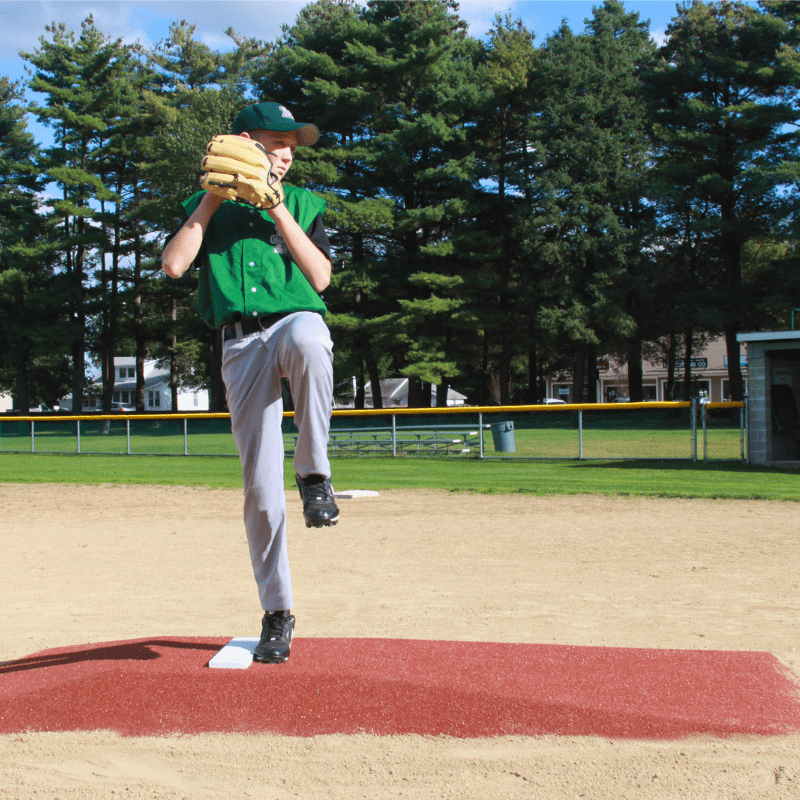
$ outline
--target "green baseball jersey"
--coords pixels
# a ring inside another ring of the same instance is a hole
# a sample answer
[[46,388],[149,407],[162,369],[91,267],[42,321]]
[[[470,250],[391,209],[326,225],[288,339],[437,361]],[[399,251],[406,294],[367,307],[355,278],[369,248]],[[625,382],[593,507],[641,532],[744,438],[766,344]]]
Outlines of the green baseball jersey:
[[[239,202],[225,201],[211,218],[196,260],[199,270],[197,306],[199,312],[210,326],[216,328],[248,318],[299,311],[314,311],[324,316],[327,311],[325,304],[292,258],[274,222],[267,212]],[[307,190],[292,186],[284,186],[286,207],[305,232],[319,215],[323,213],[327,203]],[[187,217],[195,211],[205,191],[199,191],[182,203]]]

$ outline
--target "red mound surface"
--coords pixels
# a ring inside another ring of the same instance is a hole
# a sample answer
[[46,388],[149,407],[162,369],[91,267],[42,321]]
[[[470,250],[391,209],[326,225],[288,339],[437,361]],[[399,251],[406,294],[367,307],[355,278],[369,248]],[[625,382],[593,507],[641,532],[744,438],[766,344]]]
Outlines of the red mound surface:
[[0,732],[112,729],[124,735],[214,732],[269,732],[305,736],[334,733],[412,734],[469,737],[554,734],[636,738],[675,738],[690,735],[782,734],[800,731],[800,699],[793,680],[771,654],[758,652],[680,651],[382,639],[297,639],[289,662],[283,665],[254,665],[246,670],[211,670],[204,667],[228,640],[163,638],[96,644],[45,651],[0,666]]

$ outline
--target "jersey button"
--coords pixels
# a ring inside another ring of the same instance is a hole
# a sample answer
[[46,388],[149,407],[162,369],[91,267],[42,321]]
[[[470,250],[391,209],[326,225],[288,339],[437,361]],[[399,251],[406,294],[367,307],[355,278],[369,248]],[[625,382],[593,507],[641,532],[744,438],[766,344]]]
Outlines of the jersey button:
[[254,293],[257,291],[257,287],[251,287],[251,292],[255,292]]
[[251,267],[255,266],[255,262],[250,260],[249,265]]
[[253,311],[252,314],[252,316],[256,317],[258,316],[258,312],[257,311]]

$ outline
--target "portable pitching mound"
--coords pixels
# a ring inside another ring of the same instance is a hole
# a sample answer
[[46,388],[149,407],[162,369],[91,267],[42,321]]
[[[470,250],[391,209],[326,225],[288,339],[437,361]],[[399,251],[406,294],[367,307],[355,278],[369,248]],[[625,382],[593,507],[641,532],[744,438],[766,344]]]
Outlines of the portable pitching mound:
[[463,738],[552,734],[617,738],[670,739],[691,736],[779,735],[800,731],[800,698],[794,677],[770,653],[697,650],[668,650],[426,640],[301,638],[294,641],[291,659],[283,665],[233,666],[227,652],[228,669],[210,668],[211,662],[235,642],[240,663],[252,658],[253,639],[185,638],[163,637],[51,649],[0,665],[0,733],[110,729],[129,736],[211,732],[267,732],[298,736],[341,733],[444,735]]

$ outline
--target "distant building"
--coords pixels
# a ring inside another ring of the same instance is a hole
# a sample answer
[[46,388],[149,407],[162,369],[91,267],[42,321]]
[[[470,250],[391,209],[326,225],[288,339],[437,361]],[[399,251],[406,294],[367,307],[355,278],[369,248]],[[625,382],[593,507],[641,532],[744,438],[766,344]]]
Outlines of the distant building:
[[[178,409],[172,409],[172,397],[169,382],[169,370],[157,367],[155,360],[145,360],[144,365],[145,393],[145,411],[207,411],[209,407],[208,389],[192,389],[178,388]],[[116,357],[114,361],[115,384],[112,396],[112,402],[135,408],[136,402],[136,360],[132,357]],[[102,405],[102,380],[99,375],[92,382],[92,391],[84,397],[84,411],[99,409]],[[72,407],[72,397],[69,395],[62,399],[60,405],[62,409]]]
[[[387,378],[380,381],[382,408],[408,407],[408,378]],[[354,377],[353,380],[352,392],[348,386],[346,393],[341,391],[346,382],[338,385],[340,392],[335,398],[335,408],[352,408],[356,389]],[[451,388],[448,391],[447,406],[462,406],[466,404],[467,397]],[[365,386],[365,408],[374,408],[372,384],[368,382]],[[437,390],[437,384],[431,384],[431,399],[432,405],[436,406]]]
[[[400,407],[408,407],[408,378],[390,378],[380,380],[382,403],[383,408]],[[464,406],[466,401],[466,396],[452,389],[448,389],[447,406]],[[370,408],[374,405],[372,385],[369,381],[365,386],[365,406]],[[435,407],[437,399],[437,384],[431,384],[431,405]]]
[[[730,389],[728,377],[728,362],[725,339],[720,337],[710,341],[691,358],[692,396],[707,399],[711,402],[730,400]],[[626,364],[620,364],[607,356],[598,361],[599,377],[597,391],[598,402],[614,402],[618,400],[627,400],[629,396],[628,369]],[[670,399],[666,393],[668,370],[666,362],[652,363],[644,361],[642,365],[644,401],[661,401]],[[572,383],[570,374],[563,374],[547,380],[547,396],[564,400],[571,403],[584,400],[572,398]],[[682,394],[682,383],[684,375],[684,364],[679,351],[675,368],[675,397],[680,398]],[[740,363],[747,393],[747,362],[746,347],[742,346],[740,350]]]
[[748,463],[796,467],[800,462],[800,409],[796,400],[800,395],[800,330],[791,331],[742,333],[737,336],[738,341],[747,344],[751,363],[751,377],[749,393],[748,448]]

